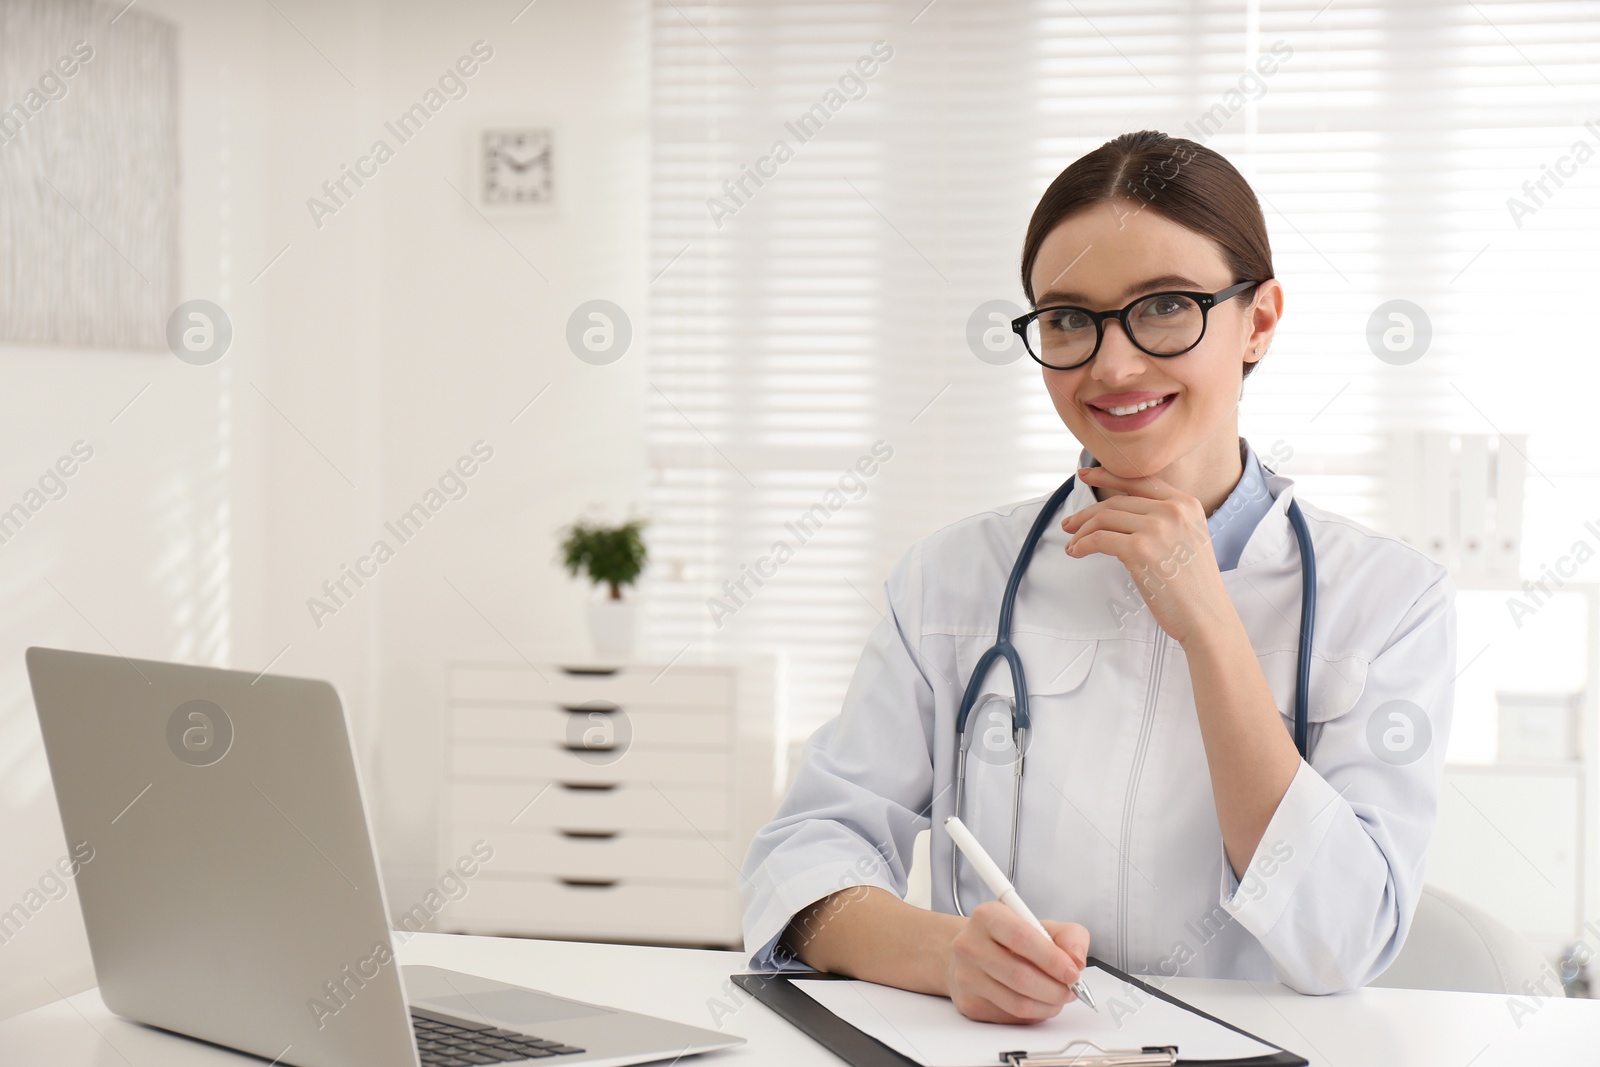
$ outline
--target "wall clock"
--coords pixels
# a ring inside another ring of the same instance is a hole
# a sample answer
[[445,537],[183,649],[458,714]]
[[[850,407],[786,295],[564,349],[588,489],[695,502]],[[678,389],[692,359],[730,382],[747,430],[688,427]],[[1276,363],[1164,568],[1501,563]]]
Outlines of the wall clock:
[[480,176],[480,200],[486,206],[543,206],[553,204],[554,197],[553,131],[548,127],[496,128],[482,129],[479,140]]

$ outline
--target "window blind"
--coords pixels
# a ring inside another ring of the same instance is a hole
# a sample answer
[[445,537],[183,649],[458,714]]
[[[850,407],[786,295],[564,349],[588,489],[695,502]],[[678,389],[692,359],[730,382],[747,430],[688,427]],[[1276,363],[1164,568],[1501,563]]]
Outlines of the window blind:
[[[1524,566],[1530,573],[1600,516],[1600,461],[1574,404],[1594,393],[1596,355],[1586,312],[1594,300],[1600,216],[1599,22],[1589,3],[1127,2],[691,3],[657,0],[654,5],[647,505],[654,564],[644,584],[646,640],[659,651],[774,650],[784,653],[790,733],[801,737],[836,712],[865,637],[883,609],[881,581],[911,542],[969,513],[1046,492],[1072,471],[1079,447],[1058,420],[1032,361],[983,346],[984,309],[1024,305],[1016,271],[1025,224],[1043,188],[1071,161],[1121,132],[1150,128],[1202,141],[1225,155],[1252,181],[1265,210],[1287,311],[1267,360],[1245,385],[1240,432],[1310,500],[1378,528],[1386,524],[1385,434],[1416,429],[1531,435]],[[1367,339],[1375,311],[1397,299],[1424,310],[1428,345],[1414,361],[1381,359]]]

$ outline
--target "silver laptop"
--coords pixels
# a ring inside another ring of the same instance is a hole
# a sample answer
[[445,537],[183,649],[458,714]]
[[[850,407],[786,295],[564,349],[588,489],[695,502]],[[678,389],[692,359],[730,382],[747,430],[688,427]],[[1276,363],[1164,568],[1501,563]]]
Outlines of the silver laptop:
[[397,965],[344,712],[335,689],[325,682],[30,647],[26,660],[69,850],[79,865],[76,882],[102,999],[117,1015],[299,1067],[409,1067],[537,1060],[543,1064],[623,1065],[730,1048],[744,1039],[437,968]]

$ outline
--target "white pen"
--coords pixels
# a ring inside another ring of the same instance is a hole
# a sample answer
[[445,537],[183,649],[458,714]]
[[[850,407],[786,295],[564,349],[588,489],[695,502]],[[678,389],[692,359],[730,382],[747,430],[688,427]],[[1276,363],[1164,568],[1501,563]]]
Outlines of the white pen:
[[[1054,944],[1053,938],[1020,897],[1015,888],[971,832],[957,816],[946,817],[944,825],[954,843],[964,855],[985,884],[1000,902],[1008,906],[1049,941]],[[1092,996],[1080,977],[1070,987],[1077,997],[1093,1010],[1098,1011]]]

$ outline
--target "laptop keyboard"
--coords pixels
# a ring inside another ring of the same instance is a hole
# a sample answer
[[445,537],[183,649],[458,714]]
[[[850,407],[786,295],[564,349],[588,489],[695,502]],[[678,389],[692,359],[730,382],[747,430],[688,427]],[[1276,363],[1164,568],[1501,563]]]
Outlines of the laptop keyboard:
[[585,1050],[521,1033],[467,1021],[412,1007],[411,1014],[422,1067],[453,1067],[540,1059],[581,1053]]

